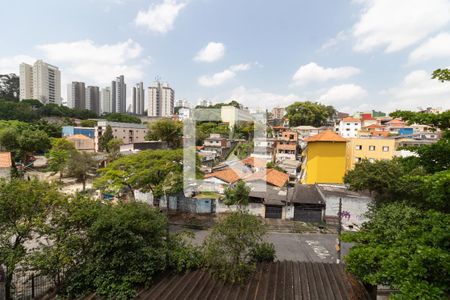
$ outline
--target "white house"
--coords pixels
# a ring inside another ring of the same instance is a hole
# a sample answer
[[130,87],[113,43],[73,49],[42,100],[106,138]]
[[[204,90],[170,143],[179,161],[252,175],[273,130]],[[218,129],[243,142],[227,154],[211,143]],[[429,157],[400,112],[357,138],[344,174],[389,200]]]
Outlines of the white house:
[[353,138],[357,137],[359,129],[360,131],[361,129],[361,120],[356,118],[350,117],[346,117],[341,120],[336,128],[337,133],[343,137],[346,138]]

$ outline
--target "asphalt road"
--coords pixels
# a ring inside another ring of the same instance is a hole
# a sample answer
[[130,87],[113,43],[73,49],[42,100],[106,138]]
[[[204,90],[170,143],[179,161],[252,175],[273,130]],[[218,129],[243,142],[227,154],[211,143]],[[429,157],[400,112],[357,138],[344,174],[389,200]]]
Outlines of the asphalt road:
[[[337,253],[335,248],[337,235],[333,234],[309,234],[287,233],[269,232],[266,236],[266,240],[274,244],[276,251],[277,260],[324,262],[335,263],[337,258]],[[195,244],[200,245],[210,232],[206,230],[192,230],[196,237],[191,241]],[[342,243],[342,257],[348,252],[350,245],[346,243]],[[182,228],[173,228],[174,232]]]

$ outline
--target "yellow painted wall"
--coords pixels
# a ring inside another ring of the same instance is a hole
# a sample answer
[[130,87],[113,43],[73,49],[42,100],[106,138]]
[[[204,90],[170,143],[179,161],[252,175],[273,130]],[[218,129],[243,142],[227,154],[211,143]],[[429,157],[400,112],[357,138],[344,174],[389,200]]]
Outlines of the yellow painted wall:
[[[396,147],[396,143],[395,139],[383,138],[351,138],[347,144],[347,169],[352,170],[356,163],[357,158],[367,159],[382,160],[384,159],[389,160],[393,158],[395,153]],[[369,151],[369,146],[375,146],[375,151]],[[356,149],[357,145],[362,145],[362,150]],[[383,151],[383,146],[389,147],[388,151]]]
[[303,180],[303,183],[309,184],[320,183],[343,183],[343,177],[346,171],[346,142],[311,142],[307,144],[306,155],[307,159],[306,166],[306,176]]

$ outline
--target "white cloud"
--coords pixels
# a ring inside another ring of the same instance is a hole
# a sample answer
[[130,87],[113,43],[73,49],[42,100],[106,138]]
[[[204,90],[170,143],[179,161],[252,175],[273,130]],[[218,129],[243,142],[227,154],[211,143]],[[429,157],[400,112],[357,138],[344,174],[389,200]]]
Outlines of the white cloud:
[[164,0],[163,3],[151,5],[146,11],[139,11],[135,19],[135,25],[140,26],[147,28],[148,30],[163,34],[173,29],[174,22],[181,10],[188,4],[184,1],[168,0]]
[[358,22],[353,26],[353,35],[356,39],[356,43],[354,46],[354,51],[369,51],[378,47],[384,47],[386,52],[393,52],[401,50],[418,42],[434,32],[440,29],[450,21],[450,0],[371,0],[369,1],[357,1],[364,6],[362,13]]
[[18,75],[19,75],[19,65],[24,62],[24,63],[33,64],[36,60],[35,58],[27,55],[15,55],[17,56],[9,57],[0,57],[0,74],[5,74],[14,73]]
[[[45,57],[45,61],[56,65],[61,69],[62,93],[62,97],[66,97],[66,83],[73,81],[82,81],[89,85],[108,86],[115,77],[119,75],[124,75],[126,81],[131,82],[143,79],[143,68],[144,64],[141,57],[142,47],[137,43],[130,39],[126,41],[110,44],[99,45],[90,40],[84,40],[72,42],[38,45],[37,48],[43,52]],[[144,61],[148,59],[143,57]]]
[[237,72],[244,71],[245,71],[251,68],[250,64],[241,64],[237,65],[233,65],[221,72],[216,73],[210,76],[206,75],[204,75],[198,78],[198,83],[203,86],[207,87],[220,85],[233,78],[236,76]]
[[366,90],[359,85],[351,84],[344,84],[342,85],[338,85],[333,87],[328,90],[322,95],[319,97],[319,101],[331,105],[342,106],[350,103],[354,103],[356,101],[364,99],[368,94]]
[[204,62],[212,62],[216,61],[220,59],[224,56],[225,52],[225,47],[223,43],[213,42],[209,42],[207,46],[200,50],[197,54],[194,59],[195,61]]
[[292,79],[296,85],[305,85],[312,82],[321,82],[329,80],[346,79],[350,77],[360,73],[360,70],[357,68],[349,66],[334,68],[325,68],[320,66],[313,62],[302,66],[297,70]]
[[392,100],[386,105],[386,109],[392,111],[396,109],[406,109],[413,110],[419,107],[439,107],[449,109],[450,107],[450,85],[431,78],[430,72],[423,70],[416,70],[409,73],[403,80],[399,86],[387,90],[381,93],[385,96],[389,96]]
[[324,43],[319,50],[320,51],[324,51],[330,48],[334,48],[336,46],[341,42],[347,39],[348,39],[349,35],[348,32],[342,31],[340,31],[335,37],[331,38]]
[[409,62],[420,62],[429,60],[435,58],[443,58],[450,57],[450,33],[441,33],[429,39],[423,43],[410,53],[409,58]]
[[300,101],[298,96],[294,94],[279,94],[263,91],[259,89],[248,89],[243,86],[239,86],[231,91],[228,99],[232,99],[237,101],[249,107],[254,108],[271,108],[277,106],[286,106],[296,101]]
[[92,40],[83,40],[66,43],[58,43],[38,45],[37,48],[45,53],[49,59],[58,62],[64,62],[68,61],[72,62],[91,62],[109,64],[119,64],[123,63],[129,59],[137,58],[142,53],[142,47],[136,42],[130,39],[126,41],[115,44],[96,45]]

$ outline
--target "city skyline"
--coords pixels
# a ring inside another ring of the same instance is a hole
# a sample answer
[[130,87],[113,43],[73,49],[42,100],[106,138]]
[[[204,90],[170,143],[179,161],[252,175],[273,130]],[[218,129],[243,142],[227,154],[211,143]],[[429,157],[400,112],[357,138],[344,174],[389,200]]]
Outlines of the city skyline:
[[[0,49],[0,73],[19,73],[20,62],[32,63],[39,58],[61,69],[62,96],[67,96],[67,84],[75,80],[103,88],[109,85],[111,79],[123,74],[129,83],[127,90],[127,109],[132,101],[132,83],[143,82],[146,89],[158,76],[163,82],[169,82],[177,91],[177,97],[196,103],[204,99],[216,102],[236,100],[247,106],[261,106],[265,108],[287,105],[297,100],[311,100],[334,106],[341,111],[351,112],[375,109],[388,112],[398,108],[413,110],[429,106],[447,108],[450,104],[450,88],[430,78],[434,69],[447,67],[450,56],[450,0],[413,1],[355,0],[301,2],[289,1],[282,6],[250,0],[244,5],[231,1],[185,0],[161,0],[148,2],[141,0],[84,0],[75,2],[62,2],[42,1],[38,3],[19,1],[12,2],[7,15],[4,10],[0,15],[6,23],[15,24],[13,29],[4,33],[4,40],[15,40],[13,44]],[[19,40],[20,33],[28,30],[24,24],[14,22],[16,11],[33,23],[36,34]],[[71,15],[55,16],[58,27],[50,26],[50,21],[38,17],[40,11],[67,11],[69,4]],[[412,26],[409,21],[412,15],[416,21]],[[77,33],[68,33],[74,26]]]

